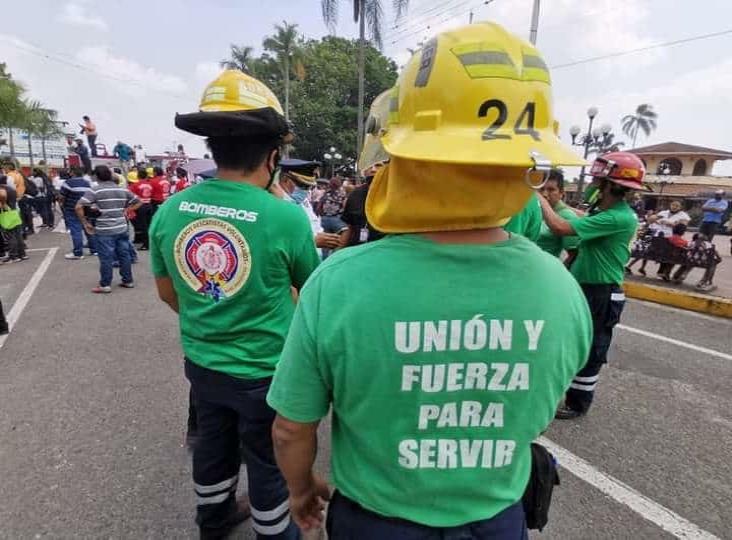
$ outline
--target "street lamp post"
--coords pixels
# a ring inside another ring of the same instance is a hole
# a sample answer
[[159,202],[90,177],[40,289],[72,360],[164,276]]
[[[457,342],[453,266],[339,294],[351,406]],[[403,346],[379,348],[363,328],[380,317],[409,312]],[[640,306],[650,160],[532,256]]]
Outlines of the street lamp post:
[[[584,151],[583,158],[586,160],[588,156],[590,145],[594,142],[599,142],[601,135],[605,141],[610,134],[611,128],[607,123],[599,129],[593,130],[594,121],[598,113],[598,108],[593,106],[588,109],[587,114],[589,121],[586,134],[578,141],[577,138],[581,132],[580,126],[572,126],[569,131],[572,141],[572,145],[577,146],[584,146]],[[577,194],[581,196],[584,188],[585,166],[582,166],[578,183]]]
[[334,176],[335,162],[341,160],[343,156],[339,153],[337,153],[335,147],[330,147],[329,151],[323,155],[324,160],[330,164],[331,171],[330,177],[332,178]]

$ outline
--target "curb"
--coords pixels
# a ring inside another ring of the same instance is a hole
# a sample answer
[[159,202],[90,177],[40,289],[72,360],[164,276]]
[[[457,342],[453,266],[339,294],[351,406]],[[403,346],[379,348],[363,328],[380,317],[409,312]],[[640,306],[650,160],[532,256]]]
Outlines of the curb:
[[732,299],[712,296],[691,292],[677,290],[664,287],[629,281],[625,281],[624,286],[625,292],[628,297],[703,313],[732,319]]

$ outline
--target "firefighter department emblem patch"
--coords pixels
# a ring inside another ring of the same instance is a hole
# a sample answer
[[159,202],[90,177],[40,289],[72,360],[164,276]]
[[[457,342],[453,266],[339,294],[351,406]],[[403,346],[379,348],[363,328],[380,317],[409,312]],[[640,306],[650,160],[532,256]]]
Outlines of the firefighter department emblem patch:
[[207,218],[192,222],[180,232],[176,240],[174,249],[176,264],[182,278],[195,291],[211,298],[216,302],[231,297],[241,290],[248,279],[251,268],[251,257],[249,247],[244,237],[233,225],[219,219]]

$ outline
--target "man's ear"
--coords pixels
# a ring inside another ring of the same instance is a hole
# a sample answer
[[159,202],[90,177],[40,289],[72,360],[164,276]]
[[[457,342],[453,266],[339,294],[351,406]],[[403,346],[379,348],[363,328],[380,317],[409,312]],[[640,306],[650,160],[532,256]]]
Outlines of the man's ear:
[[268,157],[268,169],[273,172],[278,166],[281,158],[280,155],[280,151],[278,148],[271,151]]

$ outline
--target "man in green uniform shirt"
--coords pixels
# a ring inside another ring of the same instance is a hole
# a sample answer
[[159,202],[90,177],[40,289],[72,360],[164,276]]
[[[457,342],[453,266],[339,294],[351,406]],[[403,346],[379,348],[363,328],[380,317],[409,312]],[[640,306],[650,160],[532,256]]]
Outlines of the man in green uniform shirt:
[[541,198],[544,219],[549,229],[557,236],[577,236],[581,242],[578,254],[570,269],[583,290],[592,313],[594,334],[592,346],[587,363],[577,374],[566,395],[565,404],[558,409],[556,417],[560,419],[572,419],[586,414],[591,405],[601,369],[606,362],[614,326],[618,323],[625,303],[625,297],[622,287],[625,265],[628,260],[630,251],[629,247],[638,225],[636,214],[625,199],[629,191],[645,189],[642,182],[645,174],[645,168],[641,160],[633,154],[625,152],[613,152],[597,158],[589,173],[599,181],[599,201],[594,212],[582,218],[570,221],[557,214],[547,199]]
[[510,233],[519,234],[536,243],[540,236],[542,228],[542,217],[541,208],[536,194],[533,192],[529,200],[519,213],[514,215],[504,227],[504,230]]
[[[553,169],[550,174],[548,179],[541,191],[542,195],[546,198],[556,213],[571,223],[578,218],[577,214],[563,202],[564,188],[564,179],[563,172],[559,169]],[[579,239],[575,236],[569,236],[563,237],[555,235],[543,221],[543,216],[539,238],[535,241],[540,248],[556,257],[560,257],[563,250],[572,256],[574,252],[579,244]],[[540,211],[541,207],[536,201]]]
[[[292,516],[303,529],[318,527],[329,487],[311,471],[317,449],[317,426],[332,405],[332,466],[335,488],[329,508],[327,530],[331,539],[357,538],[361,540],[463,538],[528,539],[522,501],[532,463],[530,444],[551,422],[558,402],[587,356],[590,341],[591,319],[579,286],[560,263],[522,236],[506,233],[501,226],[524,206],[532,193],[525,178],[532,174],[536,152],[557,165],[583,163],[553,135],[549,74],[537,50],[493,23],[480,23],[440,34],[409,61],[394,90],[389,124],[382,130],[382,143],[392,159],[373,179],[366,203],[368,222],[389,237],[334,254],[312,275],[303,291],[267,401],[279,413],[273,429],[277,459],[290,488]],[[527,101],[537,99],[535,137],[513,133],[514,119],[492,140],[485,138],[490,121],[477,113],[486,108],[486,96],[494,96],[518,118]],[[491,65],[493,49],[504,51],[507,61]],[[489,77],[492,69],[503,76]]]
[[197,519],[202,539],[224,538],[249,513],[235,502],[241,455],[246,458],[253,525],[257,538],[298,539],[299,532],[289,516],[287,488],[274,459],[270,429],[276,413],[264,402],[295,309],[291,288],[300,289],[319,262],[308,220],[300,208],[269,193],[282,145],[291,138],[278,99],[260,82],[238,71],[225,71],[204,92],[200,112],[176,116],[176,127],[205,137],[218,168],[218,177],[184,190],[161,205],[150,228],[151,263],[160,297],[179,315],[182,348],[185,355],[185,373],[191,384],[198,425],[198,440],[193,449],[193,476],[197,505]]

